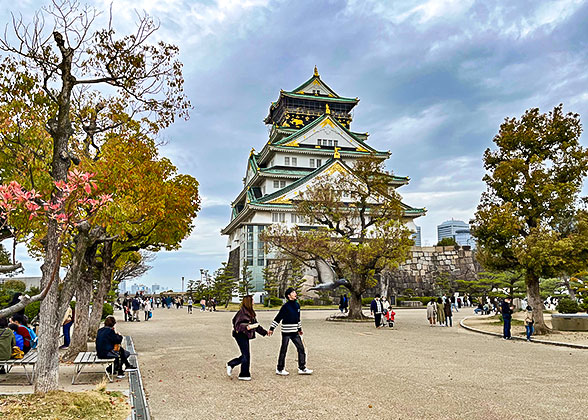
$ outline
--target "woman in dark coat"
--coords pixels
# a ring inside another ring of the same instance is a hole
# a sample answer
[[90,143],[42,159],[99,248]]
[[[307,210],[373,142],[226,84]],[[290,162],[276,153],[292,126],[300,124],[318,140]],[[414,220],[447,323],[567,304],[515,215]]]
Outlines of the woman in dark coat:
[[452,312],[451,303],[449,299],[446,299],[445,303],[444,304],[444,309],[446,321],[446,326],[452,327]]
[[232,376],[232,371],[236,366],[241,365],[240,371],[238,379],[247,381],[251,381],[250,368],[250,346],[249,341],[255,338],[255,331],[263,336],[267,336],[267,331],[258,324],[256,318],[256,314],[253,307],[253,299],[251,295],[248,295],[243,298],[240,309],[233,318],[233,330],[232,334],[236,341],[241,352],[240,356],[229,361],[226,366],[228,376]]

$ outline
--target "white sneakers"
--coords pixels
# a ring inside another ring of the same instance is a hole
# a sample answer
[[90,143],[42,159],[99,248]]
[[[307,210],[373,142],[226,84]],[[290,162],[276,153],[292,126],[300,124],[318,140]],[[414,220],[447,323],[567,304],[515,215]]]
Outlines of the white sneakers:
[[281,370],[276,369],[276,374],[278,375],[285,376],[289,375],[289,372],[285,370],[286,369],[279,371]]
[[238,379],[240,380],[247,381],[251,381],[251,377],[243,377],[239,376]]
[[298,374],[301,375],[311,375],[313,372],[313,370],[306,368],[302,370],[300,369],[298,369]]
[[232,372],[233,368],[227,364],[226,367],[226,371],[228,376],[230,377],[232,376]]

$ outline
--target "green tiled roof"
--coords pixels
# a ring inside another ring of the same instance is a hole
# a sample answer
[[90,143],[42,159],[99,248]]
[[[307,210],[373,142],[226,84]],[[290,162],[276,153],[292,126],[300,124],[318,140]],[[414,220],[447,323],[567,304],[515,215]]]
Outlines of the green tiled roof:
[[302,175],[306,173],[310,172],[314,169],[306,168],[302,168],[298,170],[279,168],[261,168],[260,171],[264,173],[273,174],[297,175]]
[[292,92],[280,92],[284,95],[299,98],[308,99],[312,99],[324,101],[338,102],[349,103],[358,103],[359,99],[354,98],[336,97],[322,96],[318,96],[310,94],[303,94]]
[[[308,131],[313,128],[321,122],[328,118],[331,115],[324,113],[321,117],[317,118],[309,124],[303,127],[294,133],[275,143],[274,145],[278,146],[288,142]],[[376,150],[360,139],[353,133],[346,128],[337,121],[336,118],[331,118],[331,120],[347,133],[350,136],[368,150],[372,152],[376,152]]]

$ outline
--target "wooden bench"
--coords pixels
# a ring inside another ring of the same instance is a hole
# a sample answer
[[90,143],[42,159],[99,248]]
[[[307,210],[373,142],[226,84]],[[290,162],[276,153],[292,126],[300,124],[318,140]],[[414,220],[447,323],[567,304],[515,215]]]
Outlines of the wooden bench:
[[[110,382],[113,382],[113,377],[115,373],[115,368],[114,364],[116,359],[113,358],[109,359],[102,359],[98,358],[96,352],[80,352],[77,356],[74,362],[75,371],[72,381],[73,385],[77,379],[82,372],[84,368],[90,365],[98,365],[107,366],[104,370]],[[111,369],[111,373],[106,369],[109,365]]]
[[[0,361],[0,364],[3,365],[8,374],[14,366],[19,366],[23,367],[25,375],[29,384],[33,384],[34,377],[35,373],[35,366],[37,362],[37,358],[38,354],[36,350],[31,350],[21,359],[12,359]],[[30,373],[27,369],[27,366],[31,368]]]

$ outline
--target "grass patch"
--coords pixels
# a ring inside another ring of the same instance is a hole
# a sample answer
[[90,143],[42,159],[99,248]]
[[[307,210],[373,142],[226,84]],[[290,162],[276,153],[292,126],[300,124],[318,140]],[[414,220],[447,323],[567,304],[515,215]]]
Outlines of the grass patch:
[[98,391],[78,392],[53,391],[46,394],[35,394],[7,396],[0,396],[0,418],[4,420],[23,420],[27,419],[42,420],[99,419],[124,420],[130,415],[130,407],[124,394],[117,392],[102,392]]

